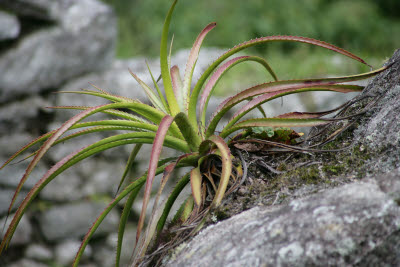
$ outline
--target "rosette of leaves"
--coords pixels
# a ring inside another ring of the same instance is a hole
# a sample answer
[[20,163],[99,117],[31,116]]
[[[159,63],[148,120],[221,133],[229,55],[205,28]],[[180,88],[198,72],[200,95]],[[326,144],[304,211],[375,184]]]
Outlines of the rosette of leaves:
[[[94,222],[84,238],[73,265],[77,266],[84,250],[93,234],[113,207],[127,197],[125,207],[121,215],[115,264],[119,267],[122,240],[130,209],[140,190],[144,187],[142,207],[137,229],[135,258],[139,259],[144,256],[150,243],[163,229],[169,213],[177,197],[187,184],[191,185],[192,195],[182,206],[174,220],[184,224],[189,221],[204,217],[207,211],[218,206],[226,194],[242,174],[240,166],[233,164],[232,156],[226,139],[236,131],[258,127],[301,127],[327,124],[329,120],[322,118],[330,112],[308,113],[293,112],[274,117],[265,117],[242,120],[245,115],[257,108],[262,111],[261,105],[278,97],[307,91],[360,92],[364,87],[340,83],[369,78],[382,71],[382,69],[352,76],[329,78],[294,80],[279,80],[273,70],[265,59],[255,56],[234,56],[239,52],[249,47],[279,41],[305,43],[329,49],[367,65],[365,61],[349,52],[330,44],[310,38],[290,36],[268,36],[245,42],[232,48],[222,55],[207,68],[192,88],[192,76],[203,40],[208,33],[215,27],[217,23],[211,23],[204,28],[198,36],[190,52],[183,78],[177,65],[170,67],[168,47],[168,37],[170,21],[177,0],[174,0],[168,13],[162,30],[160,55],[161,75],[165,93],[165,98],[152,74],[155,90],[131,73],[144,90],[152,104],[151,106],[130,98],[114,95],[100,89],[78,91],[74,93],[91,95],[107,99],[111,103],[92,107],[58,107],[58,108],[82,110],[58,128],[32,141],[12,156],[3,165],[1,169],[36,144],[41,146],[30,155],[32,159],[19,183],[9,207],[10,212],[23,185],[37,164],[51,147],[71,139],[96,132],[112,132],[123,130],[129,132],[115,134],[81,148],[66,156],[49,169],[30,191],[18,208],[0,244],[0,253],[7,247],[24,212],[43,188],[61,173],[86,158],[112,148],[131,144],[135,144],[120,183],[124,180],[133,161],[143,144],[153,144],[147,172],[124,187]],[[218,81],[234,66],[247,61],[256,62],[270,74],[273,81],[261,84],[245,89],[223,101],[214,112],[207,125],[205,115],[209,100]],[[173,170],[179,168],[189,166],[193,168],[179,180],[165,201],[159,205],[160,195]],[[161,183],[156,198],[151,217],[144,233],[145,213],[148,207],[153,182],[157,174],[162,174]],[[183,154],[177,158],[159,159],[163,146],[173,148]],[[218,135],[216,129],[225,114],[239,104],[239,108]],[[83,119],[89,118],[98,113],[108,114],[111,119],[82,122]],[[212,179],[209,168],[220,168],[211,172],[219,175],[218,180]],[[219,161],[218,166],[209,163]]]

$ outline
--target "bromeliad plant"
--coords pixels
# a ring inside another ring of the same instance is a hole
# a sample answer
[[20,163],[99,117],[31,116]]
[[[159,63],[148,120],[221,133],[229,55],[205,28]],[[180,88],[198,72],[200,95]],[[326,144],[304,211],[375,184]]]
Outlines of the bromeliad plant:
[[[240,164],[234,164],[227,138],[235,132],[260,127],[301,127],[327,124],[330,120],[322,118],[330,112],[310,113],[293,112],[274,117],[265,117],[242,120],[243,116],[256,108],[263,112],[261,105],[276,98],[291,94],[309,91],[360,92],[364,87],[342,83],[371,77],[384,70],[380,69],[362,74],[344,77],[280,81],[265,59],[254,56],[233,56],[245,48],[276,41],[297,42],[310,44],[332,50],[369,66],[365,61],[349,52],[327,43],[309,38],[290,36],[268,36],[245,42],[229,50],[210,65],[204,72],[193,88],[191,88],[193,73],[202,43],[205,37],[217,24],[213,22],[206,26],[198,36],[191,50],[182,80],[178,66],[170,66],[170,51],[168,54],[168,36],[170,21],[177,0],[175,0],[167,15],[162,32],[160,53],[161,75],[166,98],[162,93],[149,69],[154,84],[155,90],[131,73],[144,90],[153,105],[147,105],[136,100],[114,95],[100,89],[73,92],[101,97],[110,100],[109,104],[91,107],[57,107],[67,109],[77,109],[82,111],[67,121],[60,127],[36,139],[14,154],[1,168],[8,164],[28,149],[37,144],[41,144],[40,148],[31,154],[33,158],[19,184],[9,207],[10,212],[23,185],[34,168],[52,146],[77,137],[96,132],[123,130],[128,132],[116,134],[82,148],[66,156],[52,167],[35,185],[18,208],[8,228],[0,245],[0,252],[7,247],[20,220],[29,205],[46,185],[66,169],[91,156],[114,147],[135,144],[120,183],[120,188],[135,158],[143,144],[153,144],[147,172],[123,188],[96,220],[84,239],[74,262],[76,266],[89,240],[109,211],[127,196],[125,207],[121,215],[117,248],[116,267],[119,263],[123,236],[130,209],[140,190],[144,185],[144,196],[136,236],[136,259],[140,259],[145,253],[150,243],[163,229],[171,208],[180,192],[190,183],[192,193],[179,210],[175,219],[183,224],[198,221],[206,215],[209,210],[220,205],[225,195],[232,190],[242,173]],[[273,80],[241,91],[222,102],[206,124],[206,111],[210,97],[218,81],[234,66],[247,61],[254,61],[269,72]],[[173,170],[179,168],[189,166],[193,168],[180,179],[164,203],[158,204],[161,193]],[[142,234],[153,182],[157,174],[163,174],[151,216],[145,234]],[[182,153],[180,157],[160,160],[160,154],[163,146],[172,148]],[[225,113],[242,104],[218,135],[216,129]],[[97,113],[104,113],[115,119],[81,122]],[[67,135],[68,131],[82,129]]]

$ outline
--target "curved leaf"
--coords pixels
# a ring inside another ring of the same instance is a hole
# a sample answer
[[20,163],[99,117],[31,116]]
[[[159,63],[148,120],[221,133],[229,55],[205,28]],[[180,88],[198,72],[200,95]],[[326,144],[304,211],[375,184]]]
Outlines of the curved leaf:
[[198,96],[199,95],[204,84],[214,70],[225,60],[232,55],[246,48],[257,45],[273,41],[282,41],[297,42],[306,43],[318,46],[337,52],[360,62],[369,66],[365,61],[349,52],[328,43],[309,38],[293,36],[267,36],[248,41],[236,46],[228,51],[211,64],[203,74],[200,78],[193,90],[190,100],[188,113],[190,120],[196,122],[196,108]]
[[10,157],[6,160],[6,162],[0,167],[0,171],[2,169],[10,163],[16,158],[28,149],[37,144],[48,139],[56,130],[53,130],[33,140],[24,146]]
[[196,129],[191,125],[186,114],[182,112],[179,112],[175,117],[175,121],[179,128],[187,143],[193,152],[194,151],[198,151],[198,148],[201,142],[202,141],[200,136]]
[[[294,90],[308,88],[316,88],[324,86],[330,86],[342,82],[354,81],[364,79],[375,75],[385,70],[387,67],[383,67],[374,71],[366,73],[356,75],[332,78],[312,79],[293,80],[281,81],[266,83],[254,86],[243,91],[239,93],[234,96],[227,99],[219,105],[214,113],[207,130],[206,137],[213,134],[219,121],[225,113],[229,111],[232,107],[245,100],[250,99],[255,96],[285,90]],[[349,91],[347,88],[345,91]]]
[[256,127],[307,127],[321,125],[329,123],[329,120],[319,119],[299,119],[277,118],[260,118],[256,119],[251,119],[247,120],[237,123],[231,127],[226,129],[220,133],[221,138],[225,138],[232,133],[241,129]]
[[[108,109],[110,110],[105,110],[100,112],[102,113],[115,116],[121,118],[134,121],[138,121],[148,123],[150,122],[138,116],[119,110],[113,109]],[[63,109],[82,110],[86,110],[93,107],[87,106],[52,106],[46,108],[57,109]]]
[[[120,219],[120,221],[118,229],[118,238],[116,252],[116,258],[115,267],[119,267],[120,263],[121,254],[122,248],[122,244],[124,236],[126,223],[127,223],[130,212],[132,206],[134,201],[139,193],[142,186],[139,186],[133,190],[130,194],[124,206]],[[81,256],[84,251],[86,244],[82,246],[83,242],[88,243],[88,242],[92,235],[87,233],[81,245],[81,247],[77,254],[75,258],[74,264],[78,264],[80,260]],[[144,185],[144,180],[143,182],[141,185]],[[97,229],[93,229],[93,232],[96,230]],[[92,229],[91,228],[89,232],[92,231]],[[87,239],[86,237],[87,235],[88,237]],[[82,253],[80,252],[82,249]]]
[[93,91],[92,90],[82,89],[82,91],[60,91],[56,93],[77,94],[82,94],[100,97],[116,103],[123,102],[139,102],[141,101],[137,100],[122,96],[113,95],[109,93],[105,93]]
[[153,105],[155,107],[159,110],[165,112],[163,113],[167,113],[167,111],[164,107],[164,105],[160,98],[154,93],[152,89],[135,74],[129,69],[129,71],[131,75],[139,84],[142,87],[148,98]]
[[[134,202],[134,199],[146,180],[146,175],[143,176],[136,180],[125,188],[118,196],[113,199],[105,209],[99,216],[95,221],[93,225],[89,230],[85,236],[77,253],[74,260],[73,265],[74,267],[78,266],[81,257],[90,239],[101,223],[108,214],[112,209],[114,207],[127,195],[131,192],[130,199],[126,202],[130,201]],[[156,174],[163,172],[166,166],[157,167]],[[116,267],[119,262],[118,257]]]
[[169,127],[173,123],[174,118],[168,115],[166,115],[161,121],[157,132],[154,141],[152,148],[149,165],[148,172],[144,194],[142,208],[138,223],[137,229],[136,240],[136,244],[137,246],[141,233],[144,224],[145,214],[150,197],[152,184],[155,176],[157,165],[161,152],[164,141]]
[[268,91],[264,94],[257,97],[253,99],[237,111],[236,111],[229,122],[224,128],[228,128],[249,112],[254,109],[258,107],[264,103],[277,98],[287,95],[301,92],[312,91],[328,91],[345,93],[352,92],[359,92],[363,90],[364,86],[350,85],[321,85],[314,87],[309,88],[291,89],[285,89],[268,93]]
[[169,108],[164,96],[161,91],[157,83],[157,82],[154,77],[146,60],[146,64],[152,80],[155,88],[156,88],[159,98],[161,101],[163,105],[165,110],[167,110],[167,112],[166,113],[170,114]]
[[199,108],[199,113],[201,117],[201,121],[203,126],[205,126],[205,119],[206,111],[210,97],[216,85],[222,76],[224,74],[230,69],[236,65],[242,62],[249,61],[254,61],[261,64],[271,75],[276,82],[278,80],[277,76],[267,62],[262,58],[254,56],[240,56],[242,57],[237,57],[230,60],[217,69],[215,73],[211,76],[204,88],[201,96]]
[[176,162],[170,164],[165,168],[161,182],[155,199],[151,216],[146,230],[146,234],[142,241],[138,250],[136,256],[135,260],[139,260],[139,258],[143,257],[150,243],[153,238],[157,228],[157,223],[162,215],[162,209],[158,205],[159,199],[163,190],[173,171],[178,164],[181,160],[198,154],[196,153],[192,154],[187,154],[180,156]]
[[202,198],[201,189],[202,177],[199,167],[195,167],[197,168],[193,168],[190,173],[190,179],[192,194],[196,204],[199,208],[201,206]]
[[211,208],[215,208],[215,207],[219,206],[225,194],[227,187],[232,171],[232,162],[230,150],[229,148],[221,136],[212,135],[209,139],[212,142],[217,146],[219,151],[220,151],[222,162],[222,171],[217,191],[211,205]]
[[[93,128],[80,131],[57,140],[52,146],[57,144],[82,135],[91,133],[95,132],[111,130],[129,130],[142,129],[157,132],[157,126],[150,124],[146,123],[136,122],[121,120],[103,120],[101,121],[96,121],[90,122],[78,123],[72,126],[69,130],[93,126],[104,125],[107,127],[93,127]],[[17,157],[28,149],[37,144],[48,139],[56,130],[54,130],[35,139],[26,145],[11,156],[0,168],[0,170],[10,163]],[[36,154],[35,152],[26,158],[28,158]]]
[[[113,104],[103,105],[91,108],[80,113],[76,115],[66,122],[58,129],[54,132],[51,136],[42,146],[37,152],[37,153],[27,168],[20,182],[17,187],[9,208],[10,211],[22,186],[25,182],[29,175],[32,171],[39,161],[48,150],[57,140],[57,139],[76,123],[93,114],[109,108],[123,107],[130,106],[138,104],[139,103],[115,103]],[[153,133],[144,133],[138,132],[140,133],[131,133],[127,135],[132,135],[136,136],[136,134],[140,135],[147,134],[151,134],[147,137],[152,138]],[[107,142],[111,139],[106,138],[99,142]],[[115,136],[110,138],[116,138]],[[172,137],[168,137],[169,140]],[[123,134],[119,136],[124,136]]]
[[[187,99],[190,95],[190,93],[192,78],[195,67],[198,57],[201,46],[204,39],[208,33],[209,32],[216,26],[216,22],[211,22],[213,23],[208,24],[201,32],[196,39],[191,49],[186,66],[184,77],[183,89],[182,92],[184,96],[185,105],[189,105],[187,104]],[[189,106],[184,106],[186,110]]]
[[164,226],[169,214],[172,207],[175,201],[184,188],[189,182],[190,173],[187,173],[187,174],[183,176],[175,186],[173,190],[170,194],[164,207],[163,213],[162,214],[157,224],[157,234],[158,236],[161,232]]
[[164,24],[161,39],[160,52],[160,56],[161,74],[164,86],[164,90],[166,94],[167,101],[171,112],[171,115],[175,116],[180,111],[173,91],[171,78],[169,69],[168,60],[168,36],[170,23],[173,11],[178,0],[174,0],[169,10],[166,18]]
[[136,144],[132,150],[130,154],[127,162],[122,176],[119,183],[116,193],[118,193],[124,181],[131,169],[135,159],[140,150],[142,146],[142,144]]
[[178,66],[174,65],[171,69],[170,71],[171,75],[173,90],[180,109],[181,111],[185,111],[186,107],[185,102],[185,97],[183,91],[183,82],[182,82]]

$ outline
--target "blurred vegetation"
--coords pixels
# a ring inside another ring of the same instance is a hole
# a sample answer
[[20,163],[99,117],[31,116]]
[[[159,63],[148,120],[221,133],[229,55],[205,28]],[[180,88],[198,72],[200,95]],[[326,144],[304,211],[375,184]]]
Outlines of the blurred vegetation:
[[[372,55],[376,57],[389,56],[400,43],[400,0],[302,0],[298,1],[288,0],[203,0],[199,1],[189,0],[181,0],[178,4],[172,22],[172,31],[175,35],[174,50],[190,47],[197,35],[205,25],[215,20],[219,25],[207,37],[205,45],[216,47],[229,48],[241,42],[261,36],[274,35],[299,35],[323,40],[360,54]],[[160,34],[165,15],[172,1],[162,0],[103,0],[114,8],[119,19],[119,41],[117,51],[117,56],[123,58],[140,55],[153,56],[158,56]],[[288,52],[292,51],[295,44],[279,44],[283,51]],[[264,54],[267,48],[259,47],[257,51]]]
[[[213,21],[217,22],[217,27],[207,35],[204,46],[230,48],[239,43],[258,37],[272,35],[295,35],[309,37],[329,42],[350,51],[366,60],[375,67],[379,67],[400,45],[400,0],[245,0],[200,0],[180,0],[173,15],[171,30],[174,34],[173,52],[183,48],[190,48],[198,34],[204,26]],[[172,0],[103,0],[113,7],[118,17],[119,29],[119,39],[117,47],[117,57],[124,58],[136,56],[157,57],[159,52],[159,44],[163,22]],[[342,56],[327,51],[323,49],[301,44],[278,42],[250,49],[250,54],[258,54],[267,59],[281,79],[312,77],[320,77],[328,75],[346,75],[363,71],[369,71],[366,67]],[[232,69],[217,87],[216,93],[222,95],[234,88],[242,88],[271,80],[269,75],[253,63],[244,63]]]

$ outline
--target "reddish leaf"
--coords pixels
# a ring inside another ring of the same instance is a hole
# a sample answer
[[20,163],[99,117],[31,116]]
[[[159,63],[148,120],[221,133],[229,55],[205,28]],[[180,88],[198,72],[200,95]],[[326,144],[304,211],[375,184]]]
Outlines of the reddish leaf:
[[166,115],[161,121],[155,138],[151,153],[146,183],[143,200],[142,208],[137,228],[136,241],[136,245],[138,243],[142,229],[144,225],[145,214],[150,197],[151,189],[155,175],[158,163],[159,158],[162,150],[164,140],[168,130],[170,126],[174,119],[172,116]]

